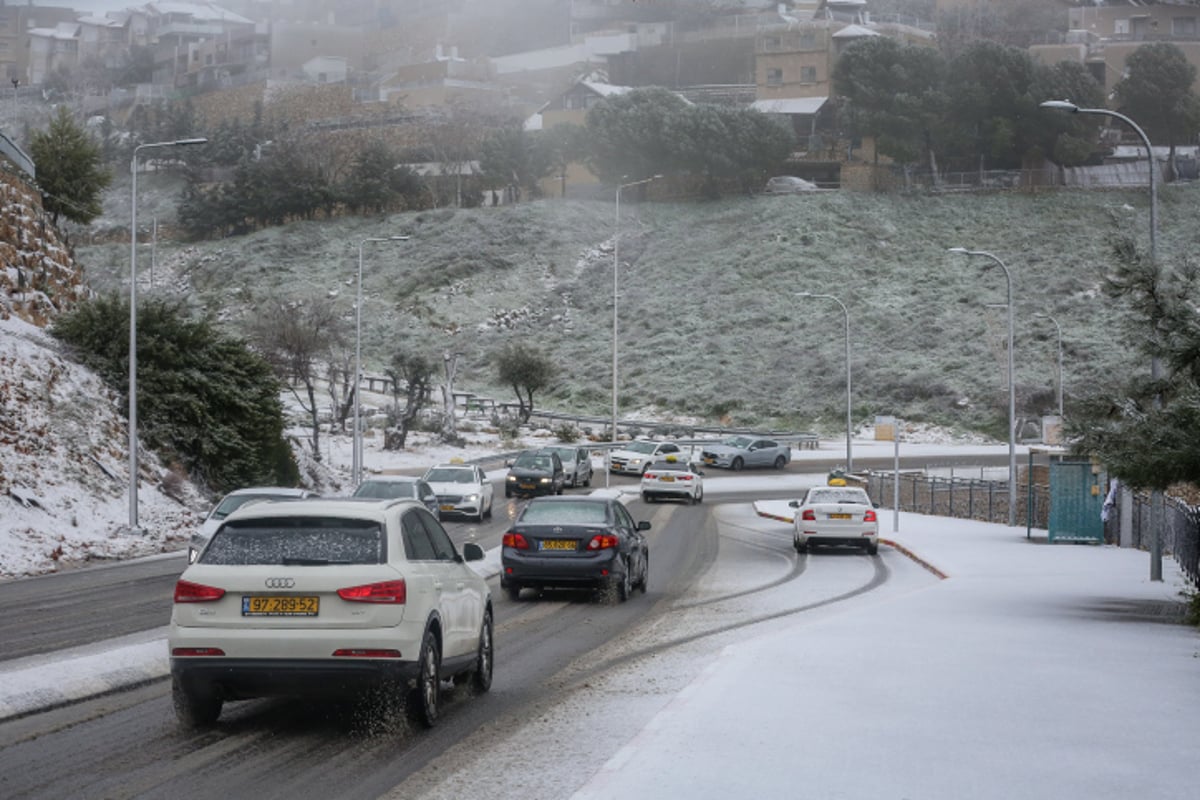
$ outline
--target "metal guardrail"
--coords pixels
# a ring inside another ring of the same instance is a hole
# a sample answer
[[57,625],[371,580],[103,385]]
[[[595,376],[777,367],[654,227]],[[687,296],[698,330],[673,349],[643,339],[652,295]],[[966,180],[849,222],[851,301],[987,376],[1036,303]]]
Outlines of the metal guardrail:
[[[699,426],[641,420],[627,420],[617,419],[617,429],[643,433],[651,437],[669,439],[678,443],[699,445],[712,443],[715,439],[738,435],[744,435],[770,438],[785,442],[793,442],[801,449],[816,449],[819,441],[818,435],[812,432],[778,431],[717,426]],[[536,409],[529,418],[554,422],[558,421],[599,426],[607,430],[612,421],[610,417],[602,417],[563,413]],[[709,438],[697,438],[696,434],[709,434]],[[599,449],[607,443],[591,443]]]
[[14,142],[6,135],[0,132],[0,153],[18,168],[25,172],[31,180],[36,178],[34,160],[23,151],[21,147]]

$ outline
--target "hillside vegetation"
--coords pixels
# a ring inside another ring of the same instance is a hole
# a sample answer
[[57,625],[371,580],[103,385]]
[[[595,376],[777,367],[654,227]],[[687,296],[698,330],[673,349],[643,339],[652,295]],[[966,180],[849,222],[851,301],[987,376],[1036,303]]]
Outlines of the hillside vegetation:
[[[886,414],[1004,436],[1007,407],[1005,278],[991,259],[949,254],[957,246],[993,252],[1011,269],[1015,295],[1018,416],[1034,419],[1055,411],[1056,333],[1047,313],[1062,325],[1067,402],[1112,381],[1113,377],[1147,370],[1124,334],[1125,308],[1102,293],[1102,278],[1112,262],[1110,236],[1130,236],[1143,248],[1148,244],[1148,197],[1145,190],[926,196],[873,195],[839,192],[777,197],[743,197],[708,203],[622,200],[619,363],[621,411],[751,426],[836,431],[845,425],[844,317],[832,300],[795,298],[795,291],[834,294],[848,306],[851,330],[854,415],[858,424]],[[149,287],[149,249],[141,257],[141,291],[183,293],[201,310],[237,330],[264,299],[278,294],[298,300],[334,293],[352,320],[359,242],[367,237],[409,234],[408,242],[367,243],[364,250],[363,361],[367,372],[380,372],[399,348],[463,354],[456,388],[511,401],[511,388],[498,385],[493,356],[505,342],[520,340],[546,349],[562,371],[554,391],[536,399],[540,406],[605,415],[611,402],[614,203],[549,200],[497,208],[433,211],[293,224],[238,238],[190,243],[158,241],[154,287]],[[1159,258],[1169,266],[1191,252],[1199,186],[1169,185],[1160,190]],[[77,257],[96,290],[127,290],[129,244],[78,246]]]

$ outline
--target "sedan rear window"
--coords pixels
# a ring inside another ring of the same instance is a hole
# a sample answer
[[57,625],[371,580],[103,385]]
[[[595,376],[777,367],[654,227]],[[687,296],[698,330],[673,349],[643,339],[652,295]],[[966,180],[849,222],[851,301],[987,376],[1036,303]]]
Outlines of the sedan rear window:
[[386,562],[386,540],[380,523],[370,520],[315,517],[287,517],[236,521],[225,524],[215,533],[211,542],[201,555],[198,563],[218,565],[286,565],[293,566],[341,564],[378,564]]
[[415,497],[415,483],[411,482],[391,481],[364,481],[355,491],[353,496],[380,499],[410,499]]
[[606,504],[591,502],[559,502],[545,503],[531,502],[525,509],[519,520],[523,523],[544,524],[557,523],[590,524],[607,524],[608,518]]
[[810,504],[815,503],[855,503],[870,505],[869,496],[861,489],[836,488],[832,489],[810,489],[806,502]]

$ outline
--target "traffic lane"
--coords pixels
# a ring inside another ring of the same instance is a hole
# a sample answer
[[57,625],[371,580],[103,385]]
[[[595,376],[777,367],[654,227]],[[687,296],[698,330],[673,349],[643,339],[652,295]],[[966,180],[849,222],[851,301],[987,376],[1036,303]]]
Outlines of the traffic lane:
[[[584,656],[605,654],[614,640],[632,634],[662,614],[659,609],[703,572],[716,547],[696,548],[696,524],[705,514],[701,507],[655,510],[651,532],[652,561],[649,591],[616,606],[598,604],[585,593],[548,593],[538,600],[507,601],[492,581],[496,618],[496,673],[491,693],[471,698],[465,686],[453,690],[440,725],[432,731],[413,731],[403,720],[381,720],[368,704],[261,699],[228,704],[215,728],[202,732],[185,732],[175,723],[168,680],[0,724],[0,773],[5,775],[5,794],[30,798],[221,796],[375,798],[441,757],[476,730],[496,730],[526,721],[561,693],[567,668]],[[46,767],[70,763],[70,770]]]
[[0,583],[0,607],[5,611],[0,617],[0,660],[19,658],[97,642],[162,626],[169,619],[174,586],[186,563],[186,552],[181,552],[121,563],[75,569],[62,572]]

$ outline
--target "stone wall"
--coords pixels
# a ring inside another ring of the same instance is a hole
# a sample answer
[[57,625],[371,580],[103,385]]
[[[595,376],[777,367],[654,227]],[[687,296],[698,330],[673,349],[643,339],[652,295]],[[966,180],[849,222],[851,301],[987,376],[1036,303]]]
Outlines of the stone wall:
[[29,183],[24,173],[0,159],[0,319],[15,316],[38,326],[45,326],[58,314],[71,308],[91,293],[75,263],[73,253],[42,207],[40,192]]

